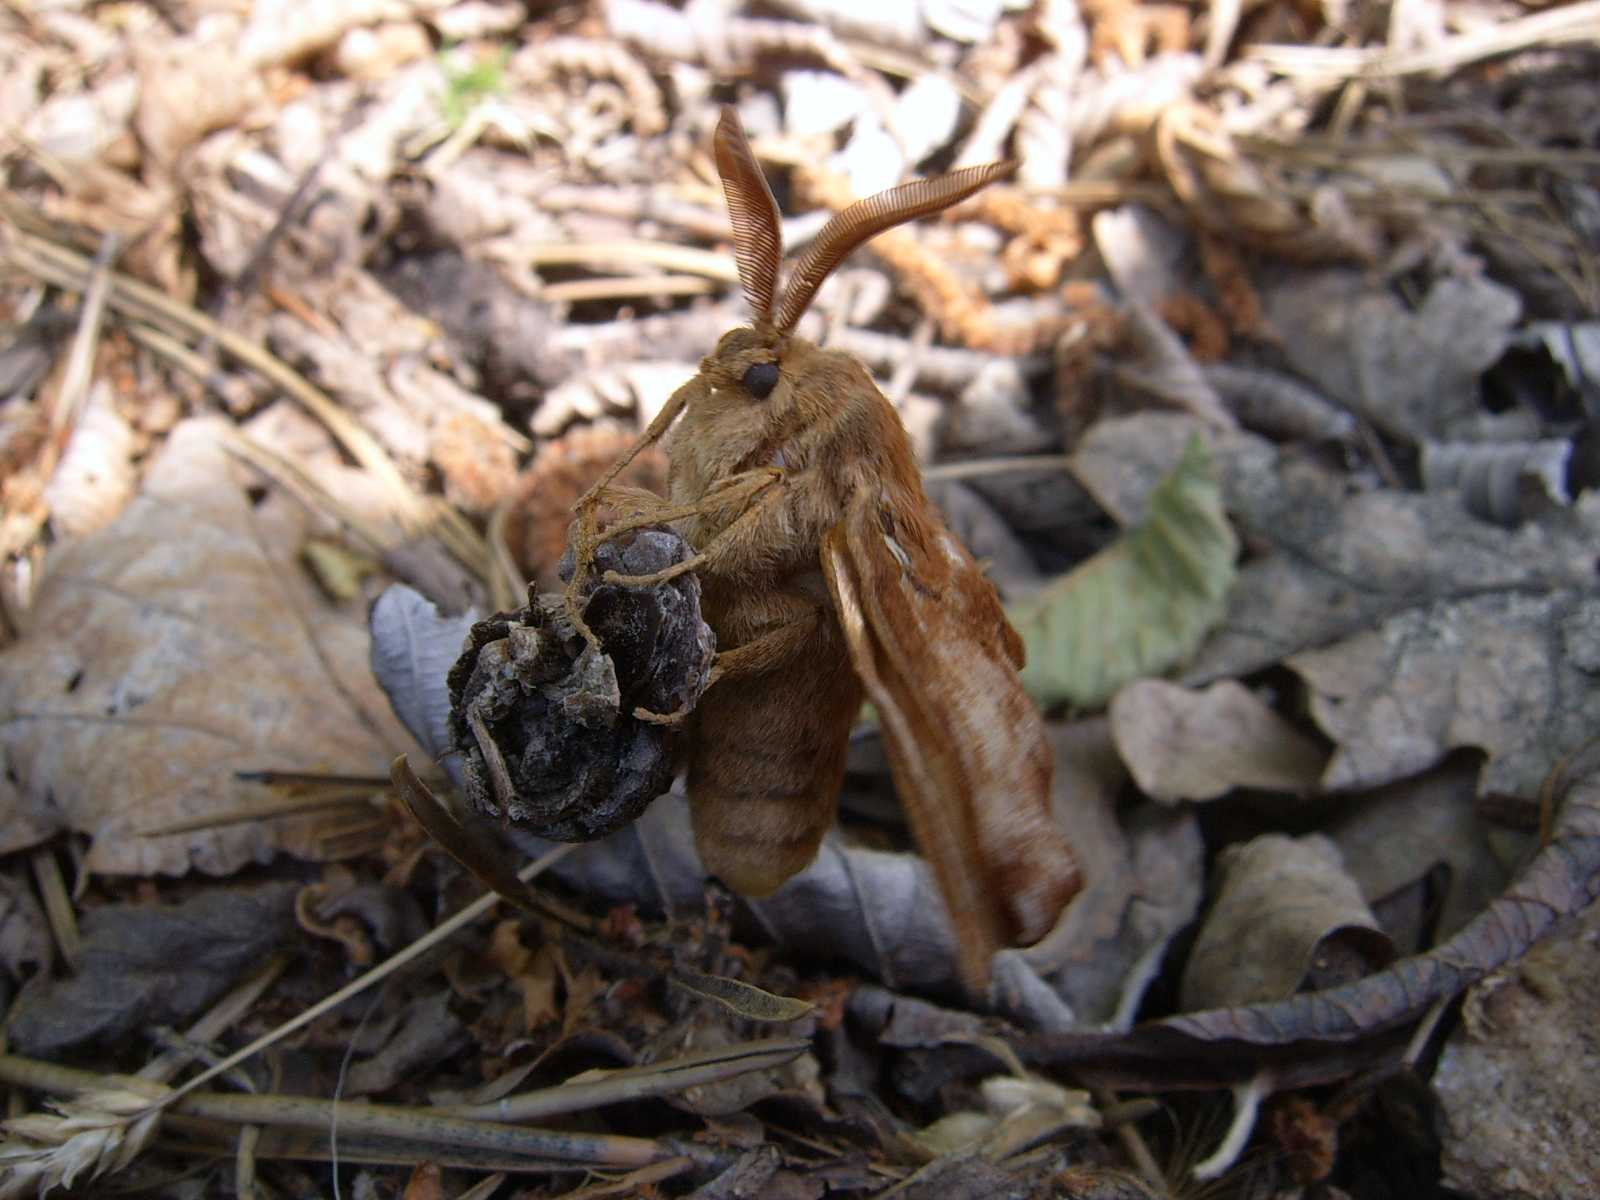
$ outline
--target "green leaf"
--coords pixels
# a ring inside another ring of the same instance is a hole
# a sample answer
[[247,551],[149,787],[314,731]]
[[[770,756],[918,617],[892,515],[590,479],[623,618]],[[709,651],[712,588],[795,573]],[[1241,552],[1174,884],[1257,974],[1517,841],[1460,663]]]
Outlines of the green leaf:
[[1162,673],[1189,657],[1222,616],[1236,573],[1237,539],[1223,512],[1220,489],[1204,445],[1197,437],[1189,443],[1180,462],[1152,491],[1147,517],[1112,544],[1011,611],[1010,616],[1026,646],[1028,662],[1020,675],[1029,693],[1046,708],[1066,703],[1082,708],[1102,706],[1125,682]]

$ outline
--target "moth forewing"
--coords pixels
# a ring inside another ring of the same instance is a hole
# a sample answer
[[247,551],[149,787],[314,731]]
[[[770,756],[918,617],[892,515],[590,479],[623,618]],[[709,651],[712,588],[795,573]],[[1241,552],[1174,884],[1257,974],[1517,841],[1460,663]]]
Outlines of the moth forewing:
[[919,846],[929,860],[957,932],[963,978],[980,994],[987,980],[989,958],[1002,946],[1041,938],[1080,884],[1075,858],[1050,813],[1051,754],[1041,720],[1019,683],[1007,626],[992,587],[949,532],[920,513],[899,511],[868,501],[854,505],[848,519],[826,539],[822,561],[854,664],[877,711],[900,797]]

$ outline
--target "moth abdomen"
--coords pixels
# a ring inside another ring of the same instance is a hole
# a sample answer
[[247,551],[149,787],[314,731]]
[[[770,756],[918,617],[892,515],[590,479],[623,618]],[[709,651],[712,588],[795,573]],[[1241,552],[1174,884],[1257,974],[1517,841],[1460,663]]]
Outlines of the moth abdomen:
[[706,870],[743,895],[766,896],[811,862],[835,816],[850,728],[860,704],[861,693],[842,644],[829,638],[801,658],[769,675],[726,680],[707,693],[696,714],[694,746],[689,759],[688,790],[697,848]]

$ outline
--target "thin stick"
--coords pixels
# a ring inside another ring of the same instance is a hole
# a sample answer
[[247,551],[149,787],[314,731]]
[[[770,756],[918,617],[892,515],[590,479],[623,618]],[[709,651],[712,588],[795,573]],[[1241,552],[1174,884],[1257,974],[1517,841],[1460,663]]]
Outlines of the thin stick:
[[528,266],[605,264],[627,268],[645,265],[730,283],[738,281],[739,277],[733,257],[725,254],[672,244],[637,240],[616,240],[570,243],[536,243],[518,248],[517,257]]
[[922,473],[925,481],[981,478],[1000,474],[1034,472],[1053,474],[1070,469],[1073,460],[1070,455],[1039,454],[977,459],[961,462],[940,464],[924,467]]
[[[184,1032],[188,1042],[202,1045],[213,1042],[242,1018],[262,995],[282,974],[290,963],[290,955],[280,954],[271,957],[263,966],[226,994]],[[193,1058],[187,1051],[173,1050],[155,1057],[138,1072],[138,1078],[165,1084]]]
[[0,1079],[20,1086],[59,1093],[91,1092],[112,1085],[151,1095],[151,1110],[167,1107],[180,1114],[237,1124],[319,1131],[326,1129],[336,1106],[340,1129],[351,1134],[398,1139],[410,1144],[435,1144],[529,1157],[628,1168],[635,1168],[696,1150],[672,1143],[622,1135],[600,1135],[526,1128],[441,1114],[435,1110],[407,1106],[341,1102],[310,1097],[246,1095],[171,1090],[132,1076],[108,1076],[4,1054],[0,1059]]
[[539,289],[538,298],[552,304],[643,297],[660,297],[710,294],[719,290],[716,282],[702,277],[682,274],[590,278],[547,284]]
[[76,423],[86,402],[93,376],[95,349],[99,342],[110,286],[111,270],[119,245],[116,233],[107,233],[88,269],[87,287],[83,295],[78,325],[51,413],[51,434],[58,447]]
[[64,961],[70,967],[75,967],[81,948],[81,940],[71,899],[66,888],[59,863],[53,850],[47,846],[39,846],[30,853],[30,862],[44,905],[53,936]]
[[559,1085],[485,1103],[445,1106],[435,1110],[443,1114],[516,1123],[622,1102],[648,1098],[721,1081],[756,1070],[773,1068],[791,1061],[810,1047],[807,1039],[770,1038],[711,1050],[644,1067],[604,1072],[602,1078],[570,1080]]

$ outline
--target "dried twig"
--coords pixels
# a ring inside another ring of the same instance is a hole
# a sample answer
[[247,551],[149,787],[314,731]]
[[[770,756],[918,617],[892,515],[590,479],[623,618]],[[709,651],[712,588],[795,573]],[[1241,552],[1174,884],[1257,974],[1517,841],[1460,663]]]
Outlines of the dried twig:
[[1270,70],[1288,76],[1375,79],[1434,72],[1445,73],[1479,61],[1537,47],[1600,42],[1600,0],[1587,0],[1512,20],[1496,22],[1445,39],[1427,49],[1394,51],[1387,48],[1344,48],[1278,45],[1259,45],[1246,48],[1245,56],[1266,65]]
[[63,960],[70,968],[75,965],[81,945],[81,940],[71,899],[66,888],[54,850],[49,845],[37,847],[30,853],[30,863],[43,900],[52,933]]

